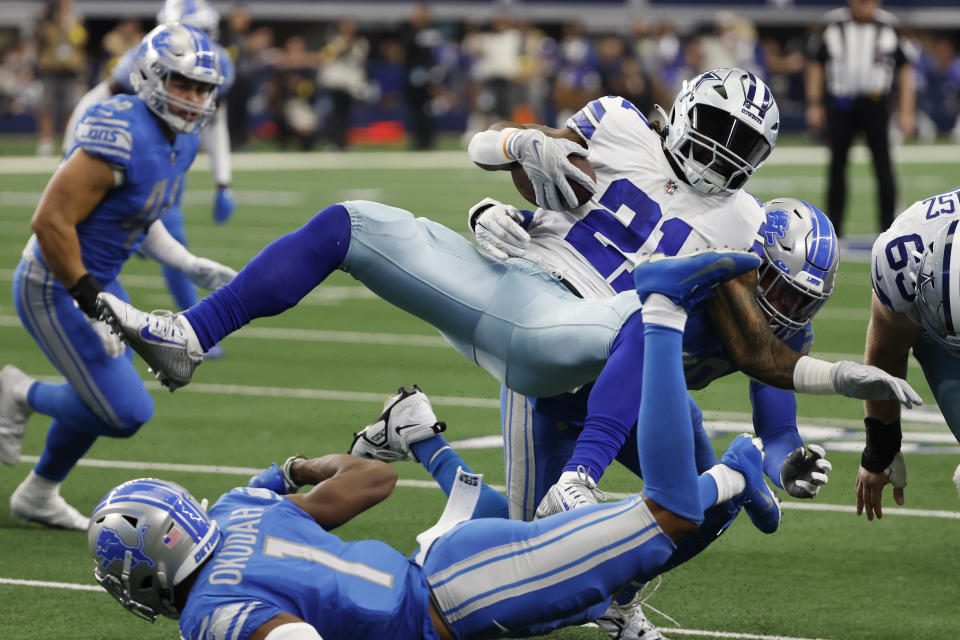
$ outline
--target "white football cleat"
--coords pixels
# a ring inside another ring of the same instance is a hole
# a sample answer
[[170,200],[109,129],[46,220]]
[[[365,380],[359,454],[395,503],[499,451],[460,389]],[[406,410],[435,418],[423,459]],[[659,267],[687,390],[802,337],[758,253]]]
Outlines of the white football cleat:
[[89,524],[89,518],[85,517],[69,504],[65,500],[59,493],[59,482],[53,492],[39,492],[32,489],[28,477],[12,494],[9,502],[12,516],[24,520],[41,524],[48,527],[72,530],[86,530]]
[[628,603],[624,605],[618,605],[615,599],[601,617],[593,622],[605,632],[614,640],[668,640],[646,616],[643,611],[644,605],[679,626],[676,621],[647,603],[647,599],[658,589],[661,583],[659,576],[653,587],[647,594],[648,583],[644,584],[640,592]]
[[958,465],[953,475],[953,481],[959,495],[960,493],[960,465]]
[[20,461],[23,439],[30,415],[32,410],[27,402],[26,393],[34,380],[18,368],[9,364],[0,369],[0,461],[8,465],[15,465]]
[[581,466],[575,471],[566,471],[562,473],[557,483],[550,488],[538,506],[536,512],[535,519],[543,518],[551,515],[594,504],[606,499],[606,494],[599,490],[595,481],[590,477],[585,469]]
[[189,383],[194,370],[203,361],[203,351],[194,330],[183,315],[166,312],[145,313],[109,293],[103,292],[97,296],[97,307],[102,319],[110,324],[114,331],[145,360],[161,384],[172,391]]
[[410,444],[427,439],[444,431],[446,427],[445,423],[437,420],[427,395],[416,385],[410,388],[402,387],[398,390],[398,395],[390,398],[385,402],[383,411],[377,421],[354,434],[354,439],[349,450],[350,455],[389,462],[407,460],[414,458],[410,450]]

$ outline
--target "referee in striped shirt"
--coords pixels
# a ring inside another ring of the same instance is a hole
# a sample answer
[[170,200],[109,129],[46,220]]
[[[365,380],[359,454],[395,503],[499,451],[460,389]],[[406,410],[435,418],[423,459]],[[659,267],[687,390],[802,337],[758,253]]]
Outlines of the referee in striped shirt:
[[839,236],[843,233],[842,225],[847,196],[846,171],[849,150],[855,136],[862,131],[871,152],[878,186],[881,231],[889,227],[894,217],[896,202],[896,185],[891,161],[888,128],[894,80],[898,83],[898,125],[905,139],[912,136],[915,124],[915,89],[912,69],[913,47],[901,39],[895,28],[896,20],[893,15],[879,8],[880,0],[849,0],[849,7],[833,10],[825,15],[823,33],[811,40],[806,78],[807,123],[812,130],[825,131],[831,154],[826,210]]

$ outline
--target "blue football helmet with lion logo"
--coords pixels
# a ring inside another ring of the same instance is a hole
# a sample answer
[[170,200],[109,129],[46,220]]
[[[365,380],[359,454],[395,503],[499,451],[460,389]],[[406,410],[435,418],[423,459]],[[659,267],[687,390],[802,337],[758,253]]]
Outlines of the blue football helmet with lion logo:
[[147,478],[126,482],[111,490],[99,503],[91,516],[88,532],[89,549],[96,562],[94,572],[96,581],[129,611],[152,622],[160,615],[176,619],[179,615],[173,589],[205,562],[213,552],[220,538],[219,528],[207,515],[204,505],[196,501],[184,487],[172,482]]
[[[136,93],[154,114],[168,124],[173,131],[187,133],[196,133],[215,115],[218,92],[214,89],[223,83],[214,43],[205,32],[190,25],[175,23],[160,25],[145,36],[135,55],[134,70],[130,75],[130,81]],[[176,75],[209,85],[201,103],[191,102],[169,92],[168,85],[170,79]]]
[[828,299],[834,288],[839,258],[838,240],[831,222],[826,215],[815,206],[796,198],[780,198],[765,203],[766,222],[762,228],[764,261],[759,268],[758,301],[769,320],[774,333],[783,340],[802,330]]

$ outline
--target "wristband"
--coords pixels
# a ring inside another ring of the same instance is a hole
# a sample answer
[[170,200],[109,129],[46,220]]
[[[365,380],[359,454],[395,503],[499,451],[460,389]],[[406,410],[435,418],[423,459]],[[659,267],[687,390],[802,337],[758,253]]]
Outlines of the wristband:
[[877,419],[866,417],[864,421],[866,430],[866,444],[861,457],[861,465],[868,471],[875,473],[882,473],[892,462],[894,458],[901,448],[902,432],[900,419],[886,425]]
[[80,309],[88,316],[94,319],[98,319],[99,315],[96,306],[96,300],[99,293],[103,291],[103,287],[96,277],[89,273],[85,273],[74,285],[67,290],[76,301]]
[[299,460],[306,460],[305,456],[301,455],[295,455],[289,457],[284,463],[281,468],[284,480],[287,486],[289,493],[293,493],[299,490],[304,485],[293,481],[291,474],[291,468],[293,463]]
[[500,131],[492,130],[483,131],[474,135],[468,146],[468,156],[477,164],[488,166],[499,166],[515,162],[516,158],[511,156],[507,149],[507,143],[512,134],[521,130],[516,128],[506,128]]
[[834,380],[834,374],[837,364],[824,361],[804,355],[796,362],[793,374],[793,380],[794,390],[799,393],[814,394],[820,395],[838,393]]

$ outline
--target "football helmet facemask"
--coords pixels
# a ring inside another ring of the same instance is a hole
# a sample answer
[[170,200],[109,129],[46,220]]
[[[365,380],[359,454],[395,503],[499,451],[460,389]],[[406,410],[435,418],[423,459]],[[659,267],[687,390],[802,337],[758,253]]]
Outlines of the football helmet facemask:
[[802,330],[828,299],[834,289],[839,257],[838,241],[832,224],[826,215],[813,205],[795,198],[780,198],[765,203],[766,222],[760,231],[764,237],[763,250],[763,262],[759,268],[757,300],[765,313],[775,334],[783,340]]
[[754,74],[738,68],[723,68],[705,72],[684,83],[670,111],[663,147],[679,165],[689,183],[701,192],[709,194],[730,193],[740,189],[769,155],[775,144],[779,129],[779,110],[769,87]]
[[91,516],[88,531],[89,550],[95,561],[94,575],[97,582],[127,610],[152,622],[160,615],[176,619],[179,615],[173,589],[204,563],[213,552],[220,539],[219,527],[206,514],[205,505],[197,502],[184,487],[172,482],[148,478],[127,481],[111,490],[99,503]]
[[914,302],[922,324],[930,336],[954,355],[960,356],[960,288],[957,283],[960,279],[960,247],[954,246],[955,235],[959,222],[955,220],[943,226],[928,249],[921,256],[917,272],[916,295]]
[[[215,113],[218,93],[215,89],[223,82],[213,44],[208,35],[198,28],[183,24],[160,24],[145,36],[136,53],[134,70],[129,77],[136,93],[145,103],[151,111],[169,125],[174,131],[187,133],[199,131]],[[209,85],[211,89],[205,93],[201,103],[196,103],[172,94],[168,86],[171,78],[177,75]]]

